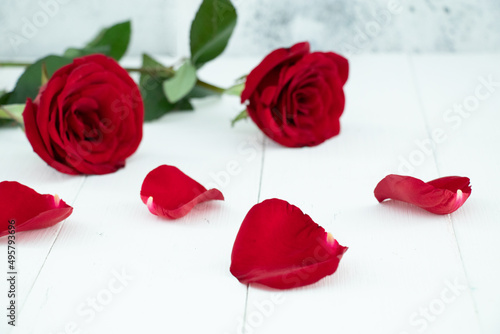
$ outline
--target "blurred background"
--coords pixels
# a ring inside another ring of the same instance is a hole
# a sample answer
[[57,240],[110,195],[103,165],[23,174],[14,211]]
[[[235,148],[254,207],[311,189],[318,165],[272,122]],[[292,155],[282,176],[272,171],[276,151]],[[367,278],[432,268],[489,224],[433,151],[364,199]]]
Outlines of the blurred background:
[[[314,50],[333,50],[347,55],[377,52],[400,52],[419,53],[442,52],[500,52],[500,0],[423,0],[419,1],[399,0],[233,0],[238,12],[238,23],[225,55],[230,56],[262,56],[272,49],[282,46],[288,46],[298,41],[309,40]],[[146,52],[157,55],[175,56],[185,56],[189,54],[188,44],[189,26],[202,0],[25,0],[1,0],[0,8],[0,59],[34,59],[49,53],[61,53],[67,46],[79,46],[91,39],[100,28],[131,18],[133,27],[132,41],[127,55],[136,56]]]

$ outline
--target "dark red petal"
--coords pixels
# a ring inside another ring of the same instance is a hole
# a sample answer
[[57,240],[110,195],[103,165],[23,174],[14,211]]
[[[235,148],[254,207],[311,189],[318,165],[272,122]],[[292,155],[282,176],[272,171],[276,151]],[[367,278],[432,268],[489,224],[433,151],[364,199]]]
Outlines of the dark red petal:
[[349,70],[349,64],[347,59],[340,55],[332,52],[327,52],[323,54],[328,57],[334,61],[337,64],[338,70],[339,75],[343,85],[345,84],[348,78]]
[[347,249],[339,244],[332,236],[319,226],[307,215],[303,214],[301,210],[285,201],[278,199],[269,199],[253,207],[248,213],[244,219],[237,236],[232,251],[230,272],[242,283],[257,283],[278,289],[287,289],[303,286],[314,283],[322,278],[335,272],[343,255]]
[[26,135],[29,141],[32,146],[34,152],[38,154],[45,162],[57,170],[64,173],[76,175],[78,172],[67,166],[55,160],[49,151],[42,138],[38,128],[36,120],[37,110],[37,106],[28,97],[26,104],[25,109],[23,113],[23,117],[26,131]]
[[449,214],[459,209],[471,194],[470,180],[466,177],[450,176],[437,179],[426,183],[413,177],[397,175],[389,175],[379,182],[374,191],[375,196],[380,203],[388,198],[413,204],[430,212],[436,214]]
[[10,221],[15,220],[15,232],[44,228],[52,226],[67,218],[72,212],[73,208],[60,199],[56,196],[48,195],[41,195],[32,189],[17,182],[5,181],[0,182],[0,237],[9,234],[8,228]]
[[162,165],[151,171],[144,180],[141,190],[141,198],[152,214],[160,216],[175,219],[185,216],[195,206],[200,203],[211,200],[224,200],[222,193],[216,189],[207,189],[174,166]]
[[291,59],[299,58],[306,54],[308,54],[310,50],[310,46],[308,42],[301,42],[303,43],[298,43],[289,48],[282,48],[275,50],[266,56],[259,65],[252,70],[247,77],[244,90],[241,95],[241,103],[245,102],[250,97],[261,81],[267,74],[277,66]]

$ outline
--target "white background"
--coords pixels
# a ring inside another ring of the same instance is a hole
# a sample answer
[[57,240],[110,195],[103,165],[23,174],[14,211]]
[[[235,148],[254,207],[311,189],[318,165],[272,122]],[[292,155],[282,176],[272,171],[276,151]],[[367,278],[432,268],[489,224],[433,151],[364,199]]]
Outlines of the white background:
[[[226,54],[230,56],[238,55],[261,56],[280,46],[288,46],[297,41],[310,40],[313,49],[339,51],[345,54],[379,52],[485,52],[500,51],[500,2],[495,0],[431,0],[421,1],[399,0],[308,0],[235,0],[240,20]],[[133,21],[133,35],[129,55],[138,55],[144,52],[174,56],[188,56],[188,37],[189,25],[199,5],[199,0],[40,0],[1,0],[0,8],[0,58],[36,58],[51,52],[61,52],[69,45],[80,45],[92,38],[100,27],[129,19]],[[397,14],[388,14],[392,1],[399,10]],[[13,41],[22,37],[20,45]]]

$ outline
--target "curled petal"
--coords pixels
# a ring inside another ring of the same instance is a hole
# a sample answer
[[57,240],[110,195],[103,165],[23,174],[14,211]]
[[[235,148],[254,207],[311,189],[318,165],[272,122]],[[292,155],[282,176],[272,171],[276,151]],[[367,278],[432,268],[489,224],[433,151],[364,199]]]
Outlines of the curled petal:
[[392,174],[387,176],[379,182],[374,191],[375,196],[380,203],[386,199],[392,199],[410,203],[435,214],[448,214],[453,212],[460,208],[470,195],[471,193],[470,179],[466,177],[450,176],[437,179],[426,183],[418,179],[409,176],[393,175]]
[[216,189],[207,189],[174,166],[162,165],[151,171],[144,180],[141,190],[141,199],[147,206],[150,212],[155,215],[175,219],[185,216],[195,206],[200,203],[211,200],[224,200],[222,193]]
[[348,60],[342,56],[338,54],[331,52],[327,52],[329,53],[325,53],[326,56],[331,58],[336,63],[338,67],[338,72],[343,85],[344,84],[345,84],[348,78],[349,67]]
[[42,195],[30,188],[17,182],[8,181],[0,182],[0,237],[9,234],[9,226],[13,220],[16,232],[45,228],[52,226],[62,221],[72,214],[73,208],[67,204],[56,195]]
[[301,42],[303,43],[298,43],[289,48],[282,48],[275,50],[265,57],[261,63],[248,75],[245,87],[241,95],[241,103],[245,102],[256,89],[259,82],[277,66],[283,63],[296,59],[298,59],[304,55],[309,53],[310,49],[310,46],[308,42]]
[[347,249],[339,244],[332,235],[319,226],[307,215],[302,213],[300,209],[280,199],[269,199],[254,206],[248,213],[243,221],[233,246],[230,272],[242,283],[257,283],[278,289],[286,289],[299,287],[314,283],[322,278],[335,272],[343,255]]

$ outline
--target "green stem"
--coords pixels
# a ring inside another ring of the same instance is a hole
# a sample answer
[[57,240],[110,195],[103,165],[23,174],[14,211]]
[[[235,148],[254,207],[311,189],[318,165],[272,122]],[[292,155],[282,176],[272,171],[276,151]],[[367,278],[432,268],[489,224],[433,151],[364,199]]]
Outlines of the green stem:
[[0,62],[0,67],[26,67],[30,65],[31,65],[31,63],[17,62]]
[[136,68],[124,67],[124,69],[128,72],[154,75],[155,74],[159,74],[174,75],[175,71],[171,68],[163,67],[154,67],[140,68]]
[[210,84],[199,79],[197,81],[197,85],[209,90],[213,91],[217,93],[221,94],[225,93],[226,90],[223,88]]
[[[171,67],[155,67],[141,68],[123,67],[128,72],[135,73],[148,74],[152,75],[157,74],[164,74],[172,76],[176,73]],[[226,90],[223,88],[219,87],[198,79],[197,84],[198,85],[204,88],[216,92],[214,93],[223,94]],[[31,65],[31,63],[17,62],[0,62],[0,67],[26,67]]]

